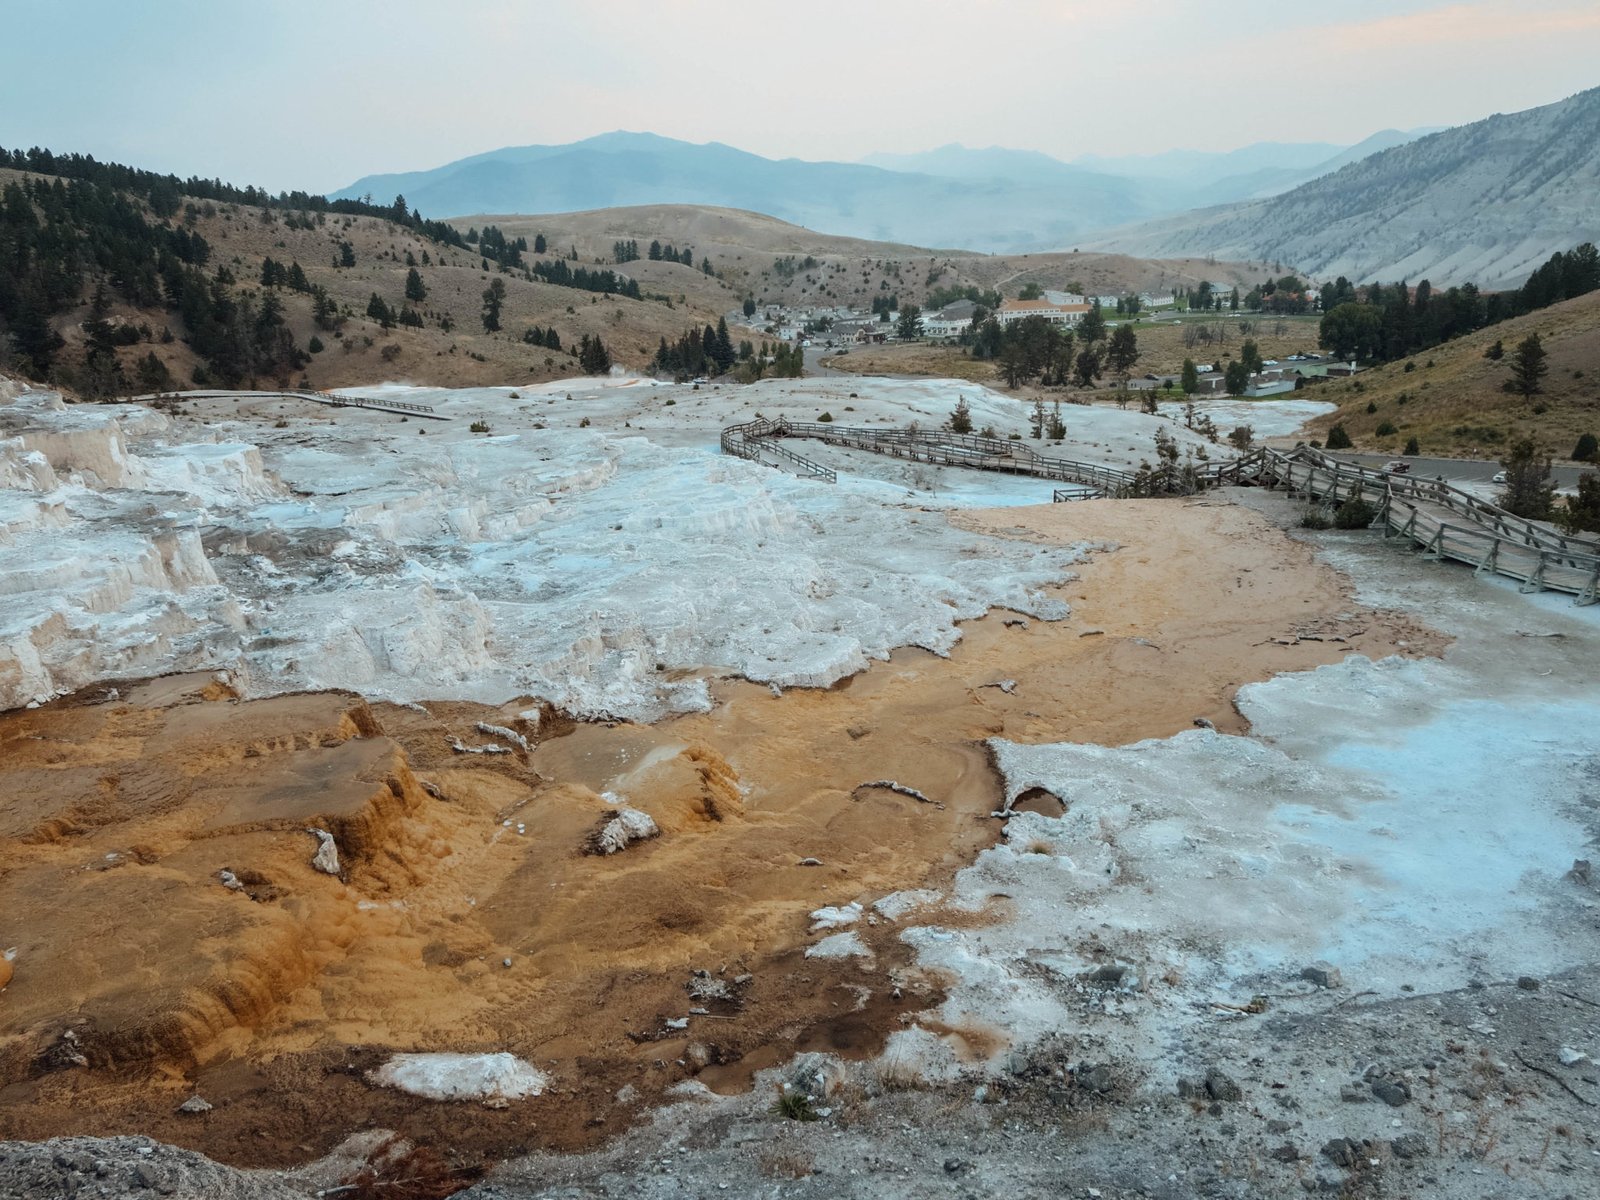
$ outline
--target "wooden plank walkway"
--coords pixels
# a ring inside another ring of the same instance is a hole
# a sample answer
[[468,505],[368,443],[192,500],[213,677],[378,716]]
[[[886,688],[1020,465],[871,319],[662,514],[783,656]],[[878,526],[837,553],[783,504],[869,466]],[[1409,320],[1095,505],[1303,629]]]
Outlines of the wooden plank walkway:
[[[1600,539],[1564,534],[1547,523],[1523,519],[1441,480],[1424,480],[1343,462],[1305,446],[1288,453],[1261,448],[1239,458],[1204,464],[1200,472],[1207,486],[1246,485],[1278,487],[1336,504],[1359,496],[1377,508],[1386,537],[1405,537],[1431,556],[1457,561],[1520,581],[1524,591],[1555,590],[1573,595],[1580,606],[1600,602]],[[1078,485],[1053,490],[1057,502],[1120,494],[1135,481],[1132,472],[1040,454],[1019,441],[953,433],[944,430],[882,429],[764,419],[723,429],[723,451],[758,462],[773,457],[811,477],[836,482],[835,471],[776,444],[781,438],[809,438],[833,445],[934,464],[1028,475]]]
[[246,399],[269,398],[299,399],[331,407],[350,407],[408,415],[415,415],[436,420],[453,420],[449,415],[439,413],[430,406],[390,400],[337,395],[326,391],[300,389],[255,391],[239,390],[195,390],[149,394],[130,397],[132,402],[149,402],[163,400],[202,399]]

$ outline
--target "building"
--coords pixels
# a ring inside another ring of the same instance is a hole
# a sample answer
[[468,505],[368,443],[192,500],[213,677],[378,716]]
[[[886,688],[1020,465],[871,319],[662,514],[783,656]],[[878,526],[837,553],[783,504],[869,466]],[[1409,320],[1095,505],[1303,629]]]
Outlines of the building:
[[1043,317],[1050,324],[1070,327],[1078,324],[1091,308],[1088,304],[1054,304],[1047,300],[1026,300],[1004,299],[995,314],[997,320],[1003,327],[1031,316]]
[[959,336],[968,330],[977,306],[972,300],[958,300],[939,309],[924,313],[921,318],[923,335],[931,339],[947,339]]

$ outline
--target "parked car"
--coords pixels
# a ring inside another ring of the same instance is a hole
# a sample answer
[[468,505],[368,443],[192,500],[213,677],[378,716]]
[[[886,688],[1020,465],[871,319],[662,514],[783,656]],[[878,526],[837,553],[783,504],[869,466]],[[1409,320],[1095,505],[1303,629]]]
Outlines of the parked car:
[[1492,482],[1496,484],[1505,484],[1507,481],[1507,471],[1501,470],[1492,477]]
[[1410,472],[1411,468],[1411,464],[1403,460],[1394,460],[1385,464],[1384,471],[1395,474],[1406,474]]

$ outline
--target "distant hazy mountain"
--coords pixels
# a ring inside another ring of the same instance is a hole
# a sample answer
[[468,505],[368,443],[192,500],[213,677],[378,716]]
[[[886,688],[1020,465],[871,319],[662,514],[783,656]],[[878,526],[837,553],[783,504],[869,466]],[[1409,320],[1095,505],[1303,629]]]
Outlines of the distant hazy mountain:
[[1342,274],[1359,281],[1429,278],[1435,285],[1472,281],[1487,285],[1515,284],[1551,253],[1600,236],[1600,91],[1599,87],[1554,104],[1446,130],[1371,155],[1272,198],[1231,205],[1152,222],[1092,240],[1095,247],[1146,256],[1208,255],[1281,261],[1325,279]]
[[1307,165],[1349,151],[1330,145],[1249,147],[1226,155],[1176,152],[1146,160],[1114,160],[1129,166],[1126,175],[1061,161],[1041,153],[995,147],[977,150],[954,145],[915,155],[875,155],[865,164],[772,160],[717,143],[698,145],[652,135],[618,132],[567,145],[512,147],[466,158],[432,170],[365,177],[335,195],[392,198],[399,193],[429,216],[460,216],[484,213],[549,213],[635,205],[696,204],[758,211],[823,232],[926,246],[1009,252],[1070,248],[1090,233],[1206,204],[1258,195],[1276,184],[1286,187],[1306,177]]
[[651,204],[696,204],[752,210],[828,233],[928,246],[1004,251],[1069,247],[1081,234],[1152,214],[1134,184],[1061,165],[1064,182],[1019,185],[1006,179],[955,178],[891,171],[868,165],[769,159],[719,144],[697,145],[647,134],[611,133],[569,145],[509,148],[467,158],[433,170],[366,177],[335,194],[345,197],[369,194],[390,199],[399,194],[431,217],[488,213],[544,213]]

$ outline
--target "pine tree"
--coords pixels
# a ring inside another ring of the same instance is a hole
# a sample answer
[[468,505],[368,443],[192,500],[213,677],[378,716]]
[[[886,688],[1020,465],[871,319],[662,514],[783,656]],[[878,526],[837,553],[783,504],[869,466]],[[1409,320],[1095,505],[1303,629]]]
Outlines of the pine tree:
[[1186,357],[1183,361],[1180,379],[1181,390],[1187,395],[1191,395],[1197,392],[1199,387],[1198,370],[1196,365],[1192,359]]
[[973,429],[970,407],[965,397],[961,396],[949,419],[949,424],[951,431],[957,434],[970,434]]
[[1600,441],[1593,432],[1586,432],[1578,438],[1575,447],[1571,456],[1574,461],[1585,462],[1591,462],[1600,461]]
[[720,373],[724,373],[731,368],[736,360],[736,353],[733,347],[725,318],[719,318],[714,340],[713,355]]
[[395,322],[395,315],[390,306],[374,291],[370,296],[366,312],[368,317],[379,322],[381,327],[385,329],[390,328]]
[[1547,353],[1544,349],[1539,334],[1533,333],[1520,342],[1509,358],[1508,363],[1512,372],[1512,378],[1505,383],[1504,390],[1530,398],[1542,390],[1542,379],[1548,372]]
[[1066,429],[1061,413],[1061,402],[1058,400],[1053,403],[1053,408],[1047,424],[1046,434],[1049,439],[1055,441],[1062,441],[1066,435]]
[[1329,450],[1341,450],[1351,448],[1352,442],[1342,423],[1336,423],[1329,430],[1325,443],[1325,448]]
[[540,233],[535,236],[533,244],[533,253],[543,256],[547,251],[547,241],[544,233]]
[[419,303],[426,299],[428,291],[420,273],[413,267],[408,272],[405,284],[404,294],[407,300]]
[[503,278],[495,277],[482,294],[483,305],[481,319],[485,332],[493,333],[501,330],[501,312],[506,292],[506,286]]
[[1505,474],[1504,490],[1498,498],[1499,505],[1514,514],[1532,520],[1548,519],[1552,507],[1554,490],[1550,478],[1550,457],[1541,453],[1532,439],[1523,438],[1513,445],[1507,457],[1500,461]]

